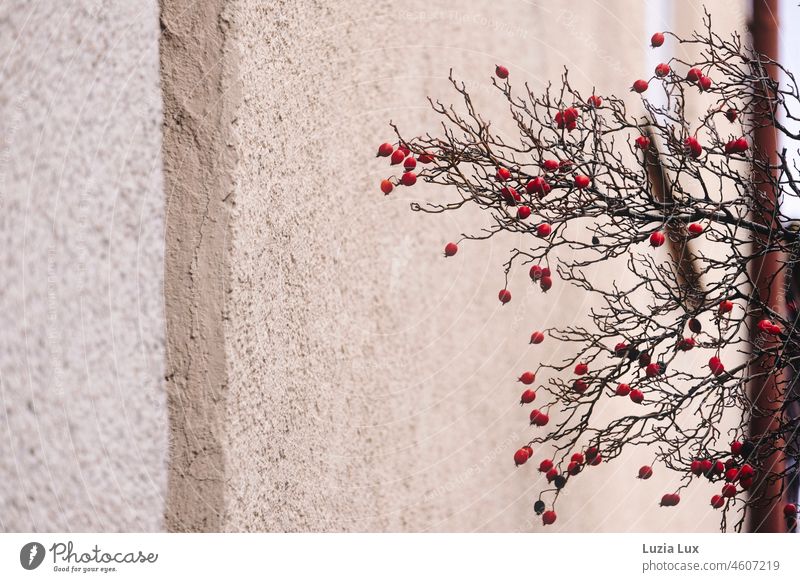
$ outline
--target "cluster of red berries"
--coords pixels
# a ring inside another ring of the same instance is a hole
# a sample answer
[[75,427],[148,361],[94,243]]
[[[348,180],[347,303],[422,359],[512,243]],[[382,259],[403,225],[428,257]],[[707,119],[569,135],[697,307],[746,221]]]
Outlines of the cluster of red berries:
[[[585,453],[576,452],[570,458],[566,472],[567,476],[561,474],[552,459],[546,458],[539,463],[538,471],[545,474],[546,480],[560,490],[566,486],[568,476],[576,476],[587,466],[596,466],[602,463],[602,456],[597,446],[593,446],[586,449]],[[534,510],[538,515],[542,515],[543,525],[550,525],[556,521],[556,515],[554,511],[545,511],[546,505],[541,499],[535,502]],[[525,446],[516,451],[514,455],[515,465],[518,466],[525,463],[532,455],[527,453],[530,447]]]
[[554,121],[556,122],[556,126],[560,129],[566,128],[569,132],[577,128],[577,121],[580,115],[579,111],[573,107],[569,107],[557,112],[554,117]]
[[547,292],[552,286],[552,279],[551,270],[547,267],[542,267],[534,264],[530,269],[529,274],[531,279],[534,283],[538,282],[542,291]]
[[781,327],[775,324],[771,321],[767,319],[762,319],[757,325],[758,329],[763,333],[771,335],[780,335],[781,331],[782,331]]
[[[711,79],[703,74],[701,70],[697,68],[691,68],[686,76],[687,80],[698,85],[701,91],[707,91],[711,89],[713,83]],[[670,74],[671,70],[670,66],[666,63],[659,63],[655,68],[654,75],[658,78],[663,78]],[[649,85],[647,80],[639,79],[634,82],[632,86],[632,90],[638,93],[643,93],[647,90]],[[651,38],[651,46],[655,48],[662,46],[664,41],[664,35],[661,33],[655,33]]]
[[[417,180],[417,176],[414,171],[418,162],[424,164],[431,163],[434,159],[433,155],[429,153],[422,153],[416,158],[412,156],[409,148],[403,144],[398,145],[396,149],[391,143],[383,143],[378,148],[377,157],[390,157],[390,165],[403,164],[404,172],[397,183],[404,186],[413,186]],[[382,192],[387,195],[393,191],[395,184],[391,179],[385,179],[381,181],[380,187]]]
[[725,144],[724,150],[726,154],[740,153],[744,153],[749,149],[749,145],[745,137],[739,137],[741,138],[734,139],[730,141]]
[[697,85],[701,91],[707,91],[711,89],[713,83],[711,79],[707,76],[698,68],[691,68],[688,72],[686,78],[689,82],[697,84]]

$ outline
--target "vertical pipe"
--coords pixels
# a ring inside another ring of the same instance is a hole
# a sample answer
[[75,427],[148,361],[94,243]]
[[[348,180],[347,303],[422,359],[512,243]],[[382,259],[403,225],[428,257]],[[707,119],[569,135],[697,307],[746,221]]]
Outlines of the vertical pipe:
[[[780,495],[782,484],[778,481],[774,482],[762,481],[756,487],[753,497],[762,497],[772,501],[756,504],[751,510],[748,522],[748,530],[752,532],[784,532],[786,528],[781,512]],[[784,312],[783,290],[783,275],[780,269],[781,258],[778,253],[772,253],[753,261],[752,272],[756,292],[768,306],[778,312]],[[772,59],[776,59],[778,50],[777,35],[778,0],[753,0],[751,28],[754,50]],[[755,406],[763,410],[773,409],[780,392],[780,385],[785,384],[780,373],[769,377],[753,380],[749,387]],[[777,160],[777,138],[775,128],[768,123],[754,131],[754,153],[774,165]],[[772,415],[754,416],[750,420],[750,437],[758,443],[760,436],[773,429],[779,419]],[[760,211],[761,215],[754,218],[768,224],[776,222],[771,211],[777,203],[777,193],[774,189],[764,188],[768,207]],[[769,457],[766,463],[776,473],[782,473],[784,460],[781,454],[776,452]],[[756,339],[757,328],[755,324],[763,315],[754,312],[751,328],[754,332],[751,341]],[[766,243],[760,236],[754,236],[754,251]],[[773,66],[767,66],[767,74],[777,79],[777,69]],[[757,171],[755,178],[757,183],[762,183],[768,178],[763,173],[759,176]],[[758,115],[772,115],[769,111],[754,113]]]

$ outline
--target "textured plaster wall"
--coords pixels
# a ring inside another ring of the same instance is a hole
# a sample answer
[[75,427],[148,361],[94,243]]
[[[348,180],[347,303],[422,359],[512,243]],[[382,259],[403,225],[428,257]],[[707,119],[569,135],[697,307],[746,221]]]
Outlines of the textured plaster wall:
[[167,425],[163,384],[164,342],[162,281],[163,269],[163,214],[157,7],[155,1],[123,2],[98,1],[36,2],[13,0],[0,4],[0,264],[3,272],[0,308],[0,529],[4,531],[149,531],[162,529],[166,480]]
[[[377,188],[388,167],[371,157],[378,142],[393,139],[386,121],[393,119],[410,135],[433,127],[425,96],[455,99],[446,79],[449,68],[472,87],[476,104],[501,130],[510,128],[501,103],[488,87],[495,62],[508,65],[517,84],[526,80],[539,89],[569,66],[572,81],[586,91],[626,95],[632,79],[646,75],[644,3],[634,0],[553,2],[406,2],[402,3],[229,0],[202,4],[172,0],[162,2],[162,23],[175,39],[162,42],[167,128],[165,147],[169,199],[167,285],[173,462],[168,526],[173,529],[265,530],[540,531],[532,512],[533,498],[543,484],[532,466],[515,470],[510,456],[529,436],[525,411],[517,405],[520,371],[562,355],[553,341],[534,348],[526,344],[532,329],[579,321],[592,305],[582,293],[557,283],[546,297],[531,289],[523,269],[511,276],[512,304],[502,309],[496,299],[507,249],[520,241],[504,239],[464,246],[456,259],[442,260],[443,243],[480,227],[482,216],[467,211],[440,216],[412,214],[407,205],[418,198],[441,199],[443,192],[420,185],[383,197]],[[609,531],[714,530],[719,524],[703,489],[684,497],[680,511],[659,509],[656,501],[678,481],[660,474],[646,483],[633,479],[637,467],[653,457],[644,449],[575,481],[559,503],[559,522],[550,531]],[[681,25],[700,21],[696,9],[677,2]],[[169,67],[187,57],[195,68],[183,75]],[[182,280],[197,286],[175,297]]]

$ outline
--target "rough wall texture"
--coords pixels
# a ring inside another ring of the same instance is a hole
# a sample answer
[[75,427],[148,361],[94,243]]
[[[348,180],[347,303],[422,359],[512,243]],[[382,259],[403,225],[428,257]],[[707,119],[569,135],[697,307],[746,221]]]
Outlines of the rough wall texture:
[[240,100],[235,86],[227,81],[235,73],[236,61],[230,58],[223,1],[198,3],[189,0],[163,3],[161,15],[162,37],[162,69],[165,115],[164,138],[167,215],[165,282],[168,342],[168,388],[171,434],[169,488],[167,519],[169,529],[183,531],[216,531],[222,528],[223,463],[222,436],[228,375],[223,327],[223,306],[230,279],[227,248],[228,216],[236,154],[231,141],[232,109]]
[[0,222],[0,263],[3,269],[0,317],[0,395],[0,530],[131,531],[162,529],[166,479],[166,408],[163,390],[163,208],[160,147],[161,106],[158,69],[158,29],[156,1],[104,2],[89,0],[35,3],[13,0],[0,5]]
[[[169,527],[231,530],[526,531],[541,529],[532,518],[532,495],[541,488],[538,473],[514,469],[510,454],[527,438],[526,413],[517,406],[519,371],[560,355],[556,345],[526,346],[530,330],[574,321],[592,305],[577,290],[557,286],[545,297],[531,290],[523,272],[512,277],[513,307],[501,309],[496,299],[509,239],[465,246],[456,261],[440,260],[444,242],[480,226],[481,218],[467,212],[437,218],[409,213],[408,202],[442,195],[421,185],[383,197],[376,188],[386,166],[371,159],[376,144],[391,137],[386,121],[393,118],[409,135],[432,127],[425,96],[454,99],[446,79],[450,67],[471,86],[478,107],[502,127],[503,107],[489,89],[488,77],[498,61],[512,68],[514,78],[541,88],[568,66],[574,84],[620,95],[645,69],[644,3],[637,1],[534,3],[516,1],[437,3],[412,0],[402,3],[229,0],[225,5],[164,1],[172,16],[181,7],[206,14],[180,16],[224,37],[201,47],[212,82],[198,89],[199,71],[175,83],[176,95],[201,96],[197,114],[208,110],[216,128],[193,143],[193,163],[209,169],[225,151],[224,168],[232,167],[233,190],[191,165],[186,173],[168,158],[187,154],[166,148],[171,182],[170,207],[179,204],[186,214],[177,228],[199,242],[204,276],[216,276],[213,303],[199,306],[193,296],[168,297],[169,318],[183,318],[177,329],[210,350],[197,371],[211,375],[191,378],[187,358],[194,355],[191,342],[170,340],[170,360],[183,370],[173,387],[173,409],[184,395],[195,404],[190,421],[173,425],[173,471],[205,501],[192,509],[177,492],[170,495]],[[684,499],[681,511],[658,510],[656,500],[676,483],[660,475],[645,483],[633,479],[634,469],[652,457],[645,449],[615,463],[593,469],[594,478],[576,482],[560,504],[561,517],[554,531],[609,531],[714,530],[718,522],[703,490]],[[167,21],[167,30],[186,30],[182,43],[161,45],[163,63],[190,47],[192,25]],[[211,448],[199,474],[191,475],[192,459],[207,441]],[[168,255],[185,252],[183,235],[170,234]],[[186,278],[191,261],[185,256],[171,275]],[[206,336],[192,336],[188,324],[210,326]],[[213,241],[197,237],[210,219]],[[228,78],[215,70],[218,61],[232,68]]]

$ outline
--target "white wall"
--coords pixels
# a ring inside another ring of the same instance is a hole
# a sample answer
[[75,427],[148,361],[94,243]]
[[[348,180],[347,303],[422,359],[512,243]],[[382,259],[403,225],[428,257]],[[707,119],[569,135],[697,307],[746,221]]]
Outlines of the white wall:
[[34,3],[16,0],[0,4],[0,262],[3,283],[0,292],[0,531],[158,530],[162,528],[166,473],[167,428],[163,384],[164,348],[162,283],[163,265],[163,191],[160,149],[161,98],[159,88],[157,6],[155,0],[132,2],[71,1]]

